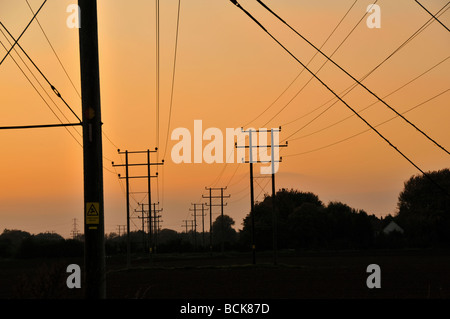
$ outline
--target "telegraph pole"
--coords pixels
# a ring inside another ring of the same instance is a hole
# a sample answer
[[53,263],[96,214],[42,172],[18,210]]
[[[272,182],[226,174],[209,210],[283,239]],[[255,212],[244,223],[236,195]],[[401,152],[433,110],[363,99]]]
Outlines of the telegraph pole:
[[185,231],[187,235],[188,231],[188,220],[183,220],[184,223],[185,221],[185,226],[184,224],[185,227]]
[[188,235],[188,222],[190,222],[191,226],[190,224],[191,228],[191,231],[193,231],[194,227],[194,221],[192,220],[183,220],[185,223],[186,231],[186,235]]
[[[221,242],[221,248],[222,254],[224,251],[224,222],[223,214],[224,210],[223,207],[228,205],[227,204],[226,202],[224,205],[223,199],[225,198],[229,198],[232,196],[230,195],[223,195],[223,191],[227,189],[227,187],[210,188],[206,187],[204,189],[209,190],[209,196],[206,196],[202,195],[203,198],[209,198],[210,202],[209,207],[210,205],[210,234],[211,248],[212,246],[212,239],[211,235],[212,231],[212,216],[211,212],[212,210],[212,206],[220,206],[221,208],[221,216],[222,220],[221,227],[221,233],[222,237]],[[212,196],[212,190],[220,190],[222,195],[218,196]],[[221,199],[221,204],[212,204],[212,199],[214,198]]]
[[202,207],[202,216],[201,214],[202,218],[202,245],[204,248],[205,244],[205,238],[204,234],[205,236],[204,227],[204,215],[205,217],[204,210],[204,203],[201,203]]
[[119,238],[121,234],[121,229],[122,227],[125,228],[125,225],[117,225],[118,229],[118,234]]
[[144,252],[148,251],[146,249],[145,230],[145,219],[148,218],[144,216],[144,214],[146,211],[144,209],[144,204],[137,203],[141,206],[141,210],[136,210],[135,208],[135,212],[141,212],[141,218],[139,215],[138,218],[142,220],[142,234],[143,248]]
[[[274,132],[281,132],[281,126],[277,129],[270,129],[271,137],[271,145],[253,145],[252,141],[252,137],[253,133],[265,132],[266,134],[270,130],[259,129],[261,130],[256,130],[250,129],[247,131],[241,130],[245,133],[249,133],[249,146],[241,146],[235,145],[236,148],[242,147],[249,148],[249,161],[243,161],[250,164],[250,178],[251,200],[251,217],[252,239],[252,246],[253,264],[257,263],[256,262],[255,235],[254,212],[254,206],[253,167],[253,163],[271,163],[272,187],[272,210],[273,244],[273,259],[275,266],[277,263],[277,227],[275,189],[275,162],[281,162],[281,157],[279,160],[275,159],[274,148],[287,147],[287,143],[282,145],[274,145]],[[253,158],[253,148],[271,148],[271,153],[270,160],[267,161],[263,160],[258,160]]]
[[[197,231],[196,229],[197,223],[196,219],[197,215],[196,210],[197,212],[197,205],[201,205],[199,204],[193,203],[190,205],[194,205],[194,209],[192,211],[191,207],[189,210],[194,212],[193,217],[194,215],[194,249],[197,250],[197,242],[196,237]],[[203,207],[203,204],[202,205]]]
[[[118,149],[118,154],[125,154],[125,164],[115,164],[112,162],[112,167],[125,167],[126,175],[125,177],[126,181],[126,189],[127,211],[127,267],[129,267],[131,262],[130,251],[131,246],[130,241],[129,235],[130,231],[130,224],[129,222],[130,215],[129,213],[130,205],[129,178],[144,178],[148,179],[148,195],[150,199],[151,197],[150,178],[157,178],[159,174],[154,175],[150,175],[150,165],[163,165],[164,161],[154,163],[150,162],[150,152],[154,152],[148,150],[144,151],[122,151]],[[129,176],[129,167],[133,167],[136,166],[147,166],[147,175],[141,176]],[[147,163],[129,163],[128,156],[129,158],[129,154],[147,154]],[[150,253],[152,252],[151,235],[151,217],[150,219],[150,233],[149,237],[150,243],[149,245],[150,249]],[[151,206],[149,203],[149,210],[151,216]],[[120,180],[123,178],[119,173],[118,175]],[[154,153],[158,150],[156,147]]]
[[84,190],[84,218],[85,252],[84,260],[86,276],[85,275],[86,299],[106,299],[105,251],[104,238],[104,200],[103,189],[102,132],[100,93],[99,66],[98,41],[97,10],[97,0],[79,0],[78,3],[81,10],[81,27],[79,29],[80,65],[82,100],[83,144]]
[[153,218],[154,232],[154,236],[153,245],[154,245],[153,249],[150,250],[156,253],[157,241],[158,232],[159,224],[159,218],[162,216],[156,214],[163,211],[162,207],[161,209],[156,209],[156,205],[159,205],[159,201],[158,203],[153,203],[153,214],[154,214]]
[[[209,190],[209,198],[210,222],[210,232],[209,230],[210,236],[210,253],[212,256],[212,205],[212,188],[205,187],[206,190]],[[203,195],[202,194],[202,198],[208,198]]]
[[[205,216],[204,212],[205,208],[204,209],[205,203],[201,203],[199,204],[192,204],[190,205],[194,205],[194,210],[190,209],[190,211],[194,211],[194,215],[193,213],[194,218],[194,222],[195,226],[196,226],[196,217],[198,216],[196,210],[197,205],[201,205],[201,209],[202,213],[201,212],[202,222],[202,242],[203,248],[205,244],[204,227],[204,216]],[[196,227],[195,228],[195,234],[196,232]]]
[[[149,235],[148,239],[149,247],[149,253],[152,254],[152,250],[153,248],[151,242],[152,244],[152,224],[151,219],[152,221],[151,214],[152,216],[151,203],[152,203],[151,198],[151,177],[150,168],[152,164],[150,160],[150,154],[151,152],[155,152],[159,149],[157,149],[156,146],[154,151],[147,150],[147,166],[148,186],[147,184],[148,190],[149,216],[148,223]],[[163,163],[163,162],[164,161],[160,162]]]

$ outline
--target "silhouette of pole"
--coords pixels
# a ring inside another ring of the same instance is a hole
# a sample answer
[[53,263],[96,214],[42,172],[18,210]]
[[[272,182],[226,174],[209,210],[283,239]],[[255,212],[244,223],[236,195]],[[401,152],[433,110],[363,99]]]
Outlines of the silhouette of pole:
[[204,203],[200,204],[202,205],[202,245],[204,248],[205,244],[205,238],[204,234],[205,236],[204,227]]
[[104,210],[102,146],[102,130],[100,94],[97,16],[97,0],[79,0],[78,4],[82,12],[81,17],[82,28],[79,28],[79,45],[82,100],[83,144],[84,192],[84,218],[85,252],[84,260],[85,268],[85,293],[87,299],[106,299],[105,251],[104,238]]
[[125,159],[126,175],[125,180],[126,178],[126,208],[127,230],[127,237],[126,241],[127,247],[127,258],[126,256],[127,264],[127,268],[129,268],[131,263],[131,257],[130,230],[130,201],[129,180],[129,173],[128,152],[126,149],[125,154]]
[[273,231],[273,261],[275,266],[277,263],[277,257],[278,253],[277,248],[277,224],[276,205],[276,201],[275,180],[275,162],[273,146],[274,148],[274,142],[273,129],[271,129],[271,164],[272,172],[271,176],[272,182],[272,209]]
[[[221,235],[221,251],[223,254],[224,250],[224,235],[223,214],[223,207],[227,205],[223,203],[223,198],[228,198],[232,195],[223,195],[223,190],[228,188],[226,187],[211,188],[205,187],[205,189],[209,190],[209,196],[206,196],[202,195],[203,198],[209,198],[210,202],[209,204],[210,210],[210,244],[211,254],[212,252],[212,235],[211,237],[212,231],[212,215],[211,211],[213,206],[221,206],[221,218],[222,222],[220,227],[221,227],[220,231]],[[222,195],[218,196],[212,196],[212,190],[220,190]],[[221,204],[212,204],[212,199],[214,198],[221,199]]]
[[241,130],[244,132],[249,133],[249,146],[235,146],[240,147],[249,148],[249,161],[243,161],[250,164],[250,180],[251,202],[251,217],[252,239],[253,263],[257,262],[256,261],[255,254],[255,239],[254,204],[253,172],[253,163],[264,163],[271,162],[272,188],[272,205],[273,239],[273,250],[274,264],[277,264],[277,223],[276,210],[275,187],[275,163],[281,161],[281,159],[275,159],[275,155],[274,148],[287,147],[287,142],[283,145],[274,145],[274,132],[281,132],[281,126],[277,129],[271,129],[271,145],[270,143],[271,151],[271,157],[269,161],[261,161],[253,158],[253,147],[257,148],[262,147],[266,148],[270,145],[253,145],[252,140],[252,133],[261,132],[268,132],[268,130],[262,130],[264,129],[256,130],[250,129],[247,131]]
[[251,234],[252,256],[252,260],[253,264],[256,264],[256,257],[255,236],[255,231],[254,210],[254,191],[253,170],[253,161],[252,140],[252,130],[250,130],[249,133],[249,151],[250,175],[251,205],[251,230],[252,228]]
[[[210,245],[210,253],[212,256],[212,247],[213,249],[212,241],[212,237],[213,233],[212,228],[212,192],[212,188],[205,187],[205,189],[209,190],[209,201],[210,219],[210,227],[209,232],[210,242],[209,247]],[[208,198],[206,197],[202,195],[202,198]]]

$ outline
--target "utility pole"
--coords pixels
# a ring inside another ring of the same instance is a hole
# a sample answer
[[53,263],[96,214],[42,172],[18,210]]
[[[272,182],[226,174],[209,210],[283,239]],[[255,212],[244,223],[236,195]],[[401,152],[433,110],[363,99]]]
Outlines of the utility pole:
[[[201,205],[201,210],[202,212],[200,216],[202,217],[202,243],[203,247],[205,246],[205,242],[204,221],[204,216],[206,216],[204,213],[205,207],[205,203],[202,203],[198,204],[192,204],[190,205],[194,205],[194,210],[190,209],[190,211],[194,211],[194,215],[193,213],[194,219],[194,224],[196,225],[196,217],[199,216],[196,211],[196,207]],[[195,234],[196,232],[196,227],[195,228]]]
[[[210,222],[210,227],[209,232],[210,236],[210,253],[212,256],[212,246],[213,248],[212,241],[212,205],[212,188],[205,187],[206,190],[209,190],[209,200]],[[202,195],[202,198],[208,198],[207,196]]]
[[191,226],[190,224],[191,228],[191,231],[193,231],[194,225],[194,220],[183,220],[184,223],[185,221],[186,233],[187,236],[188,232],[188,222],[190,222]]
[[[131,259],[130,253],[131,249],[130,239],[129,235],[130,231],[130,216],[129,212],[130,206],[129,178],[144,178],[148,179],[148,195],[150,199],[151,197],[150,178],[157,178],[159,174],[154,175],[150,175],[150,165],[163,165],[164,161],[154,163],[150,162],[150,152],[154,152],[149,150],[143,151],[122,151],[118,149],[118,154],[125,154],[125,164],[115,164],[112,162],[112,167],[125,167],[126,175],[125,177],[121,177],[118,173],[119,179],[126,178],[126,189],[127,211],[127,267],[130,267]],[[141,176],[129,176],[129,167],[133,167],[135,166],[147,166],[147,175]],[[129,158],[129,154],[142,154],[147,153],[147,163],[129,163],[128,156]],[[151,225],[150,223],[149,247],[152,247],[151,240]],[[151,204],[149,210],[151,215]],[[150,248],[150,253],[152,252],[152,248]],[[155,147],[155,153],[157,150]]]
[[[203,198],[209,198],[210,200],[210,211],[212,210],[211,206],[220,206],[221,208],[221,221],[222,219],[221,226],[221,251],[223,254],[224,250],[224,213],[223,215],[224,210],[224,206],[227,206],[227,203],[224,204],[223,199],[225,198],[229,198],[232,196],[230,195],[223,195],[223,191],[227,189],[227,187],[210,188],[206,187],[204,188],[208,190],[210,192],[209,196],[204,196],[202,195]],[[211,190],[220,190],[220,196],[212,196]],[[212,199],[214,198],[221,199],[221,204],[212,204]],[[210,230],[212,233],[212,216],[210,213],[210,219],[211,223]]]
[[185,221],[185,225],[181,225],[184,226],[185,226],[185,231],[187,235],[188,231],[188,220],[183,220],[184,223]]
[[[270,129],[271,137],[271,145],[253,145],[252,139],[253,137],[253,133],[266,133],[270,131],[266,129],[255,130],[250,128],[248,131],[241,130],[245,133],[249,134],[249,146],[241,146],[235,145],[236,148],[242,147],[245,148],[249,148],[249,161],[243,161],[250,164],[250,177],[251,199],[251,212],[252,244],[252,250],[253,264],[257,263],[256,262],[255,229],[254,216],[254,206],[253,167],[253,163],[271,163],[272,187],[272,217],[273,239],[273,258],[274,264],[277,264],[277,227],[275,191],[275,162],[281,162],[281,159],[275,159],[274,147],[287,147],[287,143],[282,145],[274,145],[274,132],[281,132],[281,126],[277,129]],[[254,158],[253,148],[267,148],[271,147],[271,153],[270,160],[259,160]]]
[[[221,226],[222,239],[221,248],[222,254],[224,251],[224,219],[223,214],[224,210],[224,206],[227,206],[227,203],[224,204],[223,199],[225,198],[229,198],[232,196],[230,195],[223,195],[223,191],[227,189],[227,187],[219,187],[217,188],[205,187],[206,190],[209,190],[209,196],[206,196],[202,195],[203,198],[209,198],[210,203],[205,205],[210,206],[210,245],[212,250],[212,215],[211,210],[212,212],[212,206],[220,206],[221,208],[221,217],[222,221]],[[212,199],[214,198],[220,198],[221,200],[221,204],[212,204]],[[212,193],[213,190],[220,190],[222,195],[218,196],[213,196]]]
[[144,204],[139,203],[137,204],[141,206],[141,210],[136,210],[135,208],[135,212],[141,212],[141,216],[138,216],[138,218],[142,220],[142,235],[143,249],[145,253],[147,251],[145,233],[145,219],[149,217],[145,217],[144,214],[146,212],[144,209]]
[[157,241],[159,225],[159,218],[162,216],[157,214],[163,211],[163,209],[156,209],[156,205],[159,205],[159,201],[158,203],[153,203],[153,214],[154,214],[153,218],[154,232],[154,236],[153,245],[154,245],[153,249],[150,250],[156,253]]
[[105,251],[104,238],[104,198],[103,189],[102,134],[99,69],[98,38],[97,13],[97,0],[79,0],[78,4],[81,11],[81,27],[79,29],[80,65],[82,100],[83,144],[84,190],[84,213],[85,256],[84,261],[86,274],[85,278],[86,298],[91,299],[106,299]]
[[194,205],[194,209],[191,209],[190,207],[189,211],[194,211],[194,215],[193,213],[194,219],[194,250],[197,250],[197,242],[196,238],[197,230],[196,225],[197,227],[197,219],[196,221],[197,213],[197,205],[202,205],[203,207],[203,204],[190,203],[192,204],[190,205]]
[[205,247],[205,238],[204,234],[205,236],[204,225],[204,215],[205,217],[204,210],[204,205],[206,204],[202,203],[201,202],[202,208],[202,215],[201,213],[202,219],[202,246]]
[[121,230],[122,226],[124,229],[126,225],[117,225],[118,229],[118,235],[120,238],[121,234]]

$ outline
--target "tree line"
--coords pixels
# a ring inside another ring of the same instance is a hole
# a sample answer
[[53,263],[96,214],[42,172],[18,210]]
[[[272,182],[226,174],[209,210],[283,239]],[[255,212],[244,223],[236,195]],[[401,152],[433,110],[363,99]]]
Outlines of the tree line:
[[[281,189],[275,195],[277,226],[277,249],[312,250],[403,248],[450,248],[450,197],[444,189],[450,189],[450,169],[444,169],[421,175],[414,175],[404,183],[404,188],[399,195],[396,214],[379,218],[362,210],[355,209],[342,202],[323,203],[315,193]],[[0,236],[0,257],[15,257],[22,258],[83,256],[83,236],[73,239],[66,239],[55,233],[44,233],[33,235],[23,231],[5,229]],[[217,217],[212,226],[212,247],[214,251],[228,250],[247,251],[251,250],[252,226],[251,214],[249,212],[242,222],[242,229],[236,231],[234,219],[227,215]],[[210,251],[210,232],[179,232],[169,229],[161,229],[156,238],[156,252],[177,252]],[[267,195],[263,201],[255,204],[254,213],[254,239],[257,250],[269,250],[273,248],[273,232],[272,197]],[[127,247],[127,234],[119,236],[116,232],[105,235],[105,249],[107,255],[125,254]],[[133,253],[148,252],[147,234],[140,231],[132,231],[130,235],[131,249]],[[384,232],[385,226],[394,221],[403,231]]]

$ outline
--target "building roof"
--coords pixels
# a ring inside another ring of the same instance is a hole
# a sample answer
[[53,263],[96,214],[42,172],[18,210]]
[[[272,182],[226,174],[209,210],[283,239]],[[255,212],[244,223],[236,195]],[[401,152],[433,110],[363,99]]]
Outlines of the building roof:
[[393,221],[391,221],[383,230],[384,233],[387,234],[391,233],[393,231],[399,231],[397,232],[403,233],[404,231],[398,224]]

